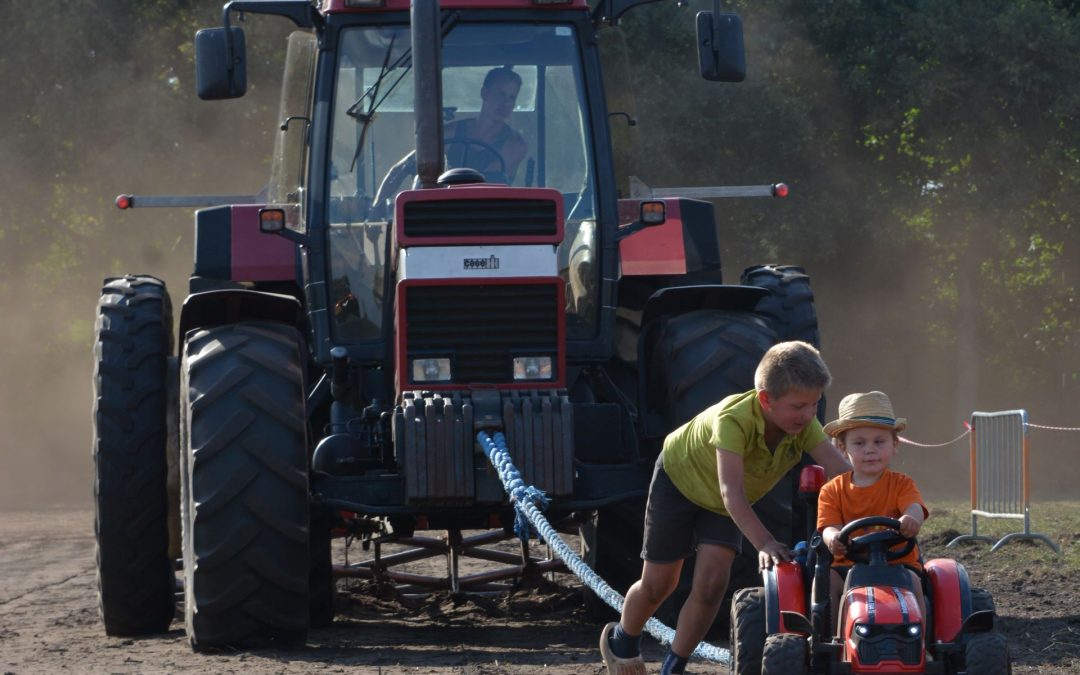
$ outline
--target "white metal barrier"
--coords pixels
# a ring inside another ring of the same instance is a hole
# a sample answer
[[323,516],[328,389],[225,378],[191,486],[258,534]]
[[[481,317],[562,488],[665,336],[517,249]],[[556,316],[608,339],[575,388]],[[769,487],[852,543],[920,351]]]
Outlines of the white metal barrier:
[[[1060,554],[1059,546],[1045,534],[1031,532],[1029,462],[1030,446],[1026,411],[1022,409],[996,412],[973,412],[971,421],[970,452],[971,533],[957,537],[948,543],[947,548],[964,541],[979,541],[992,542],[991,552],[1007,543],[1019,540],[1041,541]],[[1024,531],[1009,533],[996,541],[991,537],[978,534],[978,516],[990,518],[1023,519]]]

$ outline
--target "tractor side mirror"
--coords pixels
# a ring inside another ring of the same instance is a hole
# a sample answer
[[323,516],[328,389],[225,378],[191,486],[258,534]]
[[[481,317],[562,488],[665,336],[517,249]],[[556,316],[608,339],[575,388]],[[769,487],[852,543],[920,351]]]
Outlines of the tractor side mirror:
[[745,50],[741,19],[735,14],[719,12],[715,10],[697,13],[697,35],[700,75],[707,80],[727,82],[742,82],[746,75]]
[[245,42],[243,29],[238,27],[202,29],[195,35],[196,87],[199,98],[205,100],[218,100],[242,97],[246,91],[246,63]]

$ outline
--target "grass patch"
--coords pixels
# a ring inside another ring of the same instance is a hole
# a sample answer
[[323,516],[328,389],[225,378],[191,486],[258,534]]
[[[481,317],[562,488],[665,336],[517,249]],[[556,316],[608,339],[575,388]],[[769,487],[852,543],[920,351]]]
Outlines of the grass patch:
[[[1012,541],[990,554],[991,543],[969,542],[946,548],[947,544],[957,536],[971,533],[971,517],[970,502],[933,501],[927,504],[930,514],[919,535],[925,558],[942,557],[960,557],[956,553],[977,554],[986,558],[985,562],[994,562],[1005,565],[1021,564],[1062,565],[1073,570],[1080,570],[1080,501],[1047,501],[1031,505],[1031,532],[1045,534],[1061,548],[1060,556],[1044,543],[1035,541]],[[978,534],[993,537],[995,541],[1012,532],[1024,532],[1023,519],[1003,519],[978,516]]]

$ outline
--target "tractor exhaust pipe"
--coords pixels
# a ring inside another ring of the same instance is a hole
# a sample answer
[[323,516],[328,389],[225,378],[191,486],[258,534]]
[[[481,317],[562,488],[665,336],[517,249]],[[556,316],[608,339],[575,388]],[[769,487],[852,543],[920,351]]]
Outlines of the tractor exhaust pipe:
[[411,0],[411,33],[413,66],[417,177],[421,188],[437,188],[437,180],[443,171],[443,143],[441,71],[441,38],[440,9],[438,0]]

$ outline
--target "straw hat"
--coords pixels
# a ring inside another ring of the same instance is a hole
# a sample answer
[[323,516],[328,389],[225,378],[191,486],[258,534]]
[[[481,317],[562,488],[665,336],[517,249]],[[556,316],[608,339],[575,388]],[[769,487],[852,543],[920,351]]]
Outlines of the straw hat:
[[892,430],[898,432],[906,428],[906,418],[895,418],[891,402],[887,395],[879,391],[874,391],[867,393],[855,393],[844,397],[838,405],[838,419],[823,426],[825,433],[832,437],[836,437],[849,429],[868,426]]

